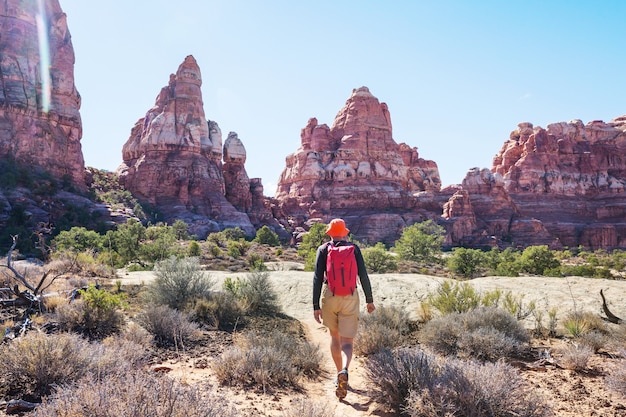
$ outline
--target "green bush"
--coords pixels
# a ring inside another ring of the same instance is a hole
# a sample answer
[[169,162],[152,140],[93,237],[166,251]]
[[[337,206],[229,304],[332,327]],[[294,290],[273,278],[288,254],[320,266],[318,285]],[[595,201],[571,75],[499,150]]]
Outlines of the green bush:
[[438,310],[441,314],[460,313],[466,312],[475,308],[480,305],[481,299],[481,295],[470,285],[466,283],[459,284],[458,282],[453,282],[445,280],[441,283],[434,294],[429,294],[428,299],[428,304]]
[[104,247],[104,237],[98,233],[92,230],[88,230],[83,227],[72,227],[70,230],[62,231],[50,242],[55,251],[68,251],[77,252],[92,251],[96,253],[100,252]]
[[403,229],[401,236],[395,243],[394,252],[398,254],[399,259],[420,262],[438,262],[438,257],[441,253],[441,246],[444,240],[445,229],[431,220],[428,220],[423,222],[414,224]]
[[368,272],[375,273],[384,273],[397,270],[397,263],[394,255],[387,251],[384,244],[382,242],[378,242],[375,246],[362,249],[364,261]]
[[467,278],[471,278],[477,275],[486,262],[486,257],[482,251],[475,249],[468,249],[460,247],[462,248],[454,248],[452,254],[448,259],[447,264],[448,268],[453,272]]
[[201,270],[198,258],[188,258],[178,259],[174,257],[170,258],[157,263],[154,268],[155,278],[148,286],[146,294],[149,300],[157,304],[166,305],[174,309],[183,310],[195,297],[206,296],[214,285],[214,280]]
[[264,225],[257,231],[255,236],[254,241],[261,244],[265,244],[274,247],[280,245],[280,240],[277,234],[273,231],[266,225]]
[[190,257],[199,257],[201,254],[201,249],[200,244],[196,241],[191,241],[188,246],[187,251],[187,256]]
[[125,320],[123,313],[119,310],[123,307],[123,296],[119,294],[112,294],[104,290],[97,289],[93,286],[89,286],[86,290],[80,290],[79,298],[68,304],[58,306],[55,313],[57,320],[63,330],[74,331],[85,335],[91,338],[102,338],[119,331],[124,324]]
[[559,267],[560,263],[552,251],[551,252],[545,244],[541,246],[531,246],[526,248],[522,253],[519,261],[521,267],[521,271],[531,274],[538,275],[544,275],[545,272]]
[[227,244],[227,251],[228,255],[236,259],[244,255],[245,255],[251,244],[243,238],[236,240],[229,240]]

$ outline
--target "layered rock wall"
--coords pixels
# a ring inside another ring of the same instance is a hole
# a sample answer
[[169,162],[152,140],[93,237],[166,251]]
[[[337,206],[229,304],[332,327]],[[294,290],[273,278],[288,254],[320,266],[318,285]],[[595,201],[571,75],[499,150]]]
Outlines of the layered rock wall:
[[299,227],[311,218],[319,218],[327,221],[336,215],[352,219],[351,229],[365,239],[385,239],[397,234],[406,221],[402,214],[415,208],[416,201],[415,194],[422,192],[436,192],[442,187],[436,163],[421,159],[416,148],[394,142],[390,114],[387,106],[372,95],[366,86],[354,90],[344,106],[338,113],[331,127],[319,124],[316,118],[311,118],[301,132],[301,147],[286,158],[286,166],[279,179],[276,197],[287,214]]
[[81,146],[82,129],[79,111],[81,100],[74,84],[74,52],[65,16],[57,0],[5,0],[0,6],[0,94],[0,157],[14,158],[19,162],[43,168],[59,179],[69,179],[78,189],[86,189],[85,169]]
[[[468,243],[473,246],[497,243],[500,247],[509,244],[523,246],[545,244],[555,248],[583,246],[590,249],[610,249],[626,247],[626,144],[626,117],[620,117],[609,122],[595,121],[585,124],[579,120],[551,124],[545,129],[526,122],[519,124],[494,158],[491,171],[470,170],[463,182],[463,188],[467,193],[466,199],[472,208],[471,213],[449,210],[444,214],[444,218],[458,222],[450,236],[451,244]],[[467,225],[476,220],[471,231]],[[451,200],[449,206],[455,206]]]
[[[199,66],[193,56],[188,56],[179,67],[177,73],[170,76],[169,85],[162,89],[153,108],[133,126],[130,137],[123,148],[123,163],[118,169],[120,180],[124,186],[142,201],[148,202],[158,208],[165,216],[165,220],[182,219],[188,223],[192,232],[199,236],[228,227],[239,227],[252,236],[255,230],[247,215],[228,202],[222,163],[223,150],[221,132],[217,123],[205,120],[201,90],[202,79]],[[230,165],[238,167],[233,182],[238,187],[248,178],[242,165],[245,160],[245,150],[240,143],[226,141],[224,149]],[[228,195],[241,206],[243,211],[251,205],[249,185],[243,187],[246,196],[238,198],[229,190]]]

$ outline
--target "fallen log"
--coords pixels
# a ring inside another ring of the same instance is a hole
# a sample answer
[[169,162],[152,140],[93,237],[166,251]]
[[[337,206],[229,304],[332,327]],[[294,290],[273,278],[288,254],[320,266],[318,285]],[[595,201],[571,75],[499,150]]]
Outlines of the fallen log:
[[602,298],[602,306],[603,310],[606,315],[606,320],[607,320],[612,323],[619,324],[623,323],[622,319],[614,315],[609,309],[607,305],[605,297],[603,293],[603,290],[601,288],[600,293],[600,294]]

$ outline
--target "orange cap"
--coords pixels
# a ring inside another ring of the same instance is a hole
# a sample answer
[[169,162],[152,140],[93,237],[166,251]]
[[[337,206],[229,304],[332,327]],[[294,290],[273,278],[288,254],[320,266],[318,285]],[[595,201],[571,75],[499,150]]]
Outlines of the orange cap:
[[332,236],[342,237],[348,235],[350,231],[346,226],[344,220],[339,218],[331,220],[328,226],[326,232],[327,235]]

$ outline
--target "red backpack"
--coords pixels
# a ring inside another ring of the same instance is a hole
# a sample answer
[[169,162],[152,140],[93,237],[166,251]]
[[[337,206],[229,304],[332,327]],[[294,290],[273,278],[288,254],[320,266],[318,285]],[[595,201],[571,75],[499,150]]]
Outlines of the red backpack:
[[327,247],[326,276],[327,283],[333,295],[341,296],[352,295],[356,288],[358,269],[354,252],[355,246],[349,243],[345,245],[335,246],[330,241]]

